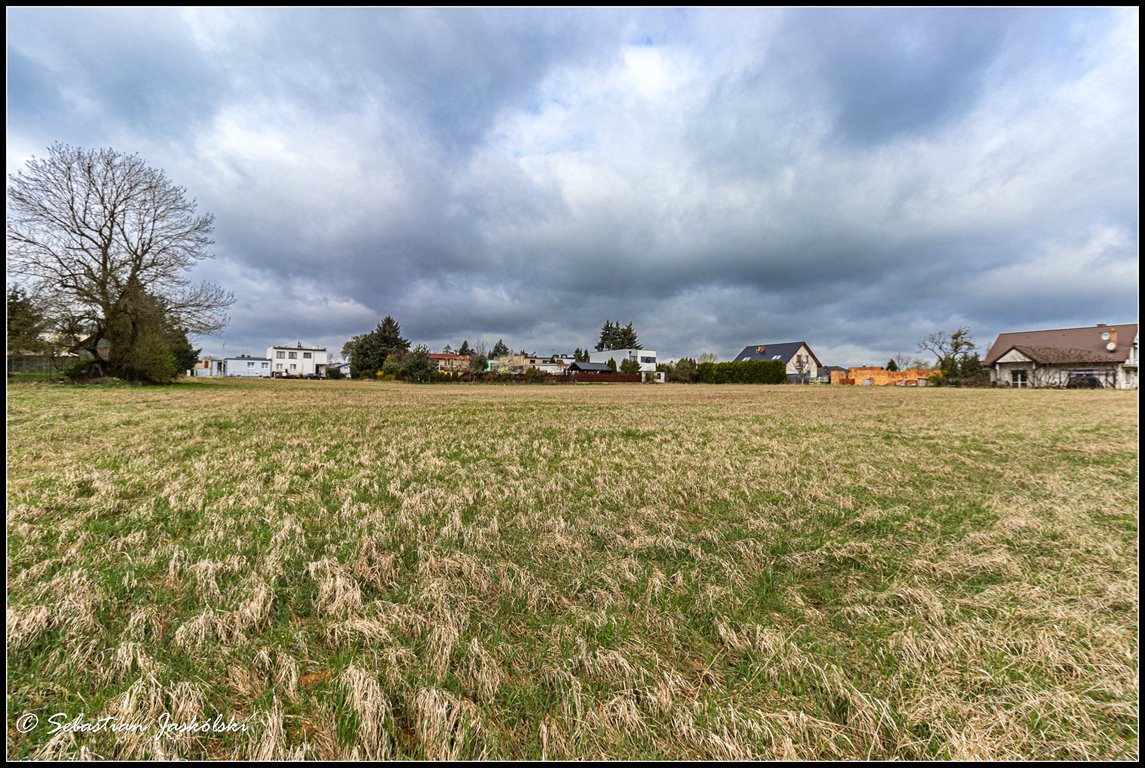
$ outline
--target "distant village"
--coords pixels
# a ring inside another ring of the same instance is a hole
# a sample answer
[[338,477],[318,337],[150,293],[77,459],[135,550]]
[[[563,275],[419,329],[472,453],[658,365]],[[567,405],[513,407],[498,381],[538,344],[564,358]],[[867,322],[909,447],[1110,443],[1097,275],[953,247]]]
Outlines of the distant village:
[[[1001,333],[981,362],[988,373],[990,386],[1017,388],[1138,388],[1138,324],[1098,325],[1088,327]],[[433,370],[441,377],[466,378],[480,373],[501,376],[537,376],[568,381],[640,381],[660,383],[673,380],[669,375],[681,361],[659,361],[655,350],[632,347],[555,355],[501,354],[495,357],[457,353],[450,349],[427,355]],[[783,363],[788,383],[866,386],[927,386],[940,372],[936,369],[914,366],[898,371],[894,365],[846,367],[825,365],[807,341],[747,343],[730,363],[769,361]],[[243,355],[201,359],[190,373],[197,377],[301,378],[315,379],[348,377],[351,364],[333,361],[326,348],[306,346],[300,341],[293,345],[267,346],[264,356]]]

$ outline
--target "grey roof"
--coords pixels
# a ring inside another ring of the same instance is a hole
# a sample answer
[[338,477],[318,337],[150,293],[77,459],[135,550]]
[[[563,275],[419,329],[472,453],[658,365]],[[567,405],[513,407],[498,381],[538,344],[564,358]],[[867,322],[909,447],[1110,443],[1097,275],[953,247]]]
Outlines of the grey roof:
[[589,372],[600,373],[611,373],[614,371],[605,363],[579,362],[575,362],[568,366],[569,371]]
[[734,357],[734,361],[749,360],[753,361],[766,360],[778,360],[788,364],[801,347],[805,346],[818,367],[823,365],[804,341],[773,344],[756,344],[747,346],[738,354]]

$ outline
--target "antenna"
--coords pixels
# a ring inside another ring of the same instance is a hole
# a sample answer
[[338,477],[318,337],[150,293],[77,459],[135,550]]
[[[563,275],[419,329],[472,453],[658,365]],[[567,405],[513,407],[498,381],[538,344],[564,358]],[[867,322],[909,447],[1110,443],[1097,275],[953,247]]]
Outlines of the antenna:
[[1101,339],[1104,341],[1109,341],[1111,337],[1110,333],[1107,331],[1105,331],[1101,333]]

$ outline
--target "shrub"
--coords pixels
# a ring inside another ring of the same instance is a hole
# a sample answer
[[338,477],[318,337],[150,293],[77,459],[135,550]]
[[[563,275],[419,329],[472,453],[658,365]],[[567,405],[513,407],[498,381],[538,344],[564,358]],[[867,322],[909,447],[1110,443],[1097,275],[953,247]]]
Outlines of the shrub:
[[728,384],[778,384],[787,382],[786,366],[782,361],[769,360],[765,361],[741,361],[718,363],[705,362],[699,365],[699,381],[703,383]]

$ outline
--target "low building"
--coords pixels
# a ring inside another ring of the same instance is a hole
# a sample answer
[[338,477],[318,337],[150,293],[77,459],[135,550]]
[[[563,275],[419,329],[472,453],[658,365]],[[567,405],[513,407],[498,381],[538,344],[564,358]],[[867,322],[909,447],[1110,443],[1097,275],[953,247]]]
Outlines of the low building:
[[983,364],[989,368],[992,385],[1006,387],[1077,387],[1138,389],[1138,324],[1109,325],[1098,324],[1091,327],[1005,333],[999,335],[987,354]]
[[277,346],[267,347],[266,358],[271,361],[271,376],[306,376],[317,374],[324,377],[329,359],[327,350],[323,348],[307,348],[299,341],[296,346]]
[[789,383],[809,383],[820,379],[819,369],[824,367],[804,341],[773,344],[760,344],[746,346],[733,360],[737,362],[748,361],[782,361],[785,365]]
[[572,374],[610,374],[615,373],[607,363],[589,362],[574,362],[568,366],[568,372]]
[[218,377],[224,375],[224,360],[208,357],[197,361],[191,372],[192,377]]
[[228,357],[221,361],[221,375],[231,377],[271,378],[271,360],[267,358],[258,358],[247,355],[241,355],[236,357]]
[[561,357],[532,357],[528,359],[528,365],[550,375],[565,375],[568,371],[568,367],[574,360]]

